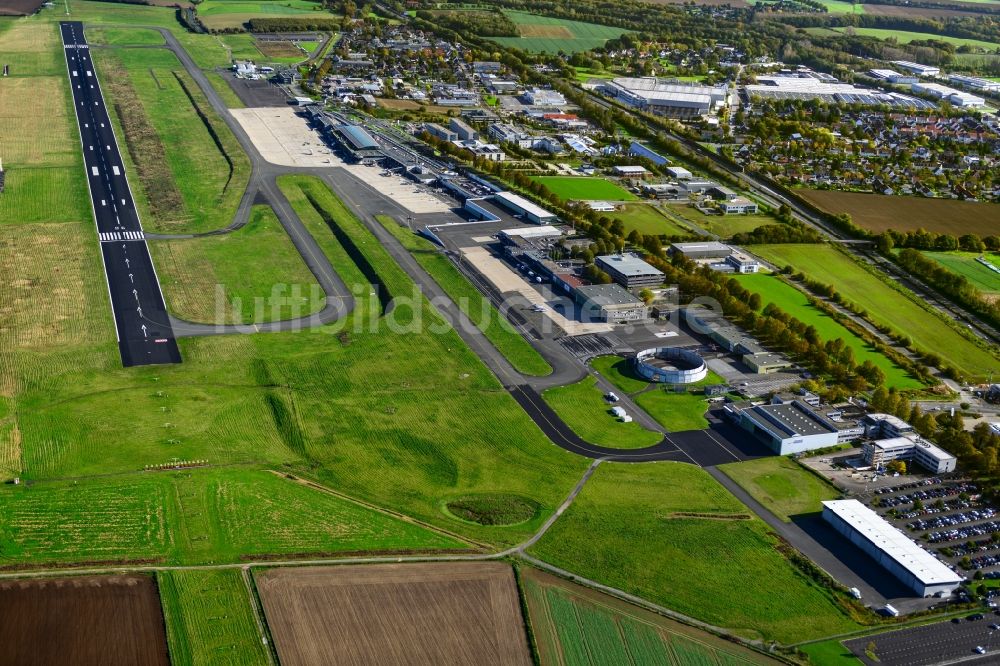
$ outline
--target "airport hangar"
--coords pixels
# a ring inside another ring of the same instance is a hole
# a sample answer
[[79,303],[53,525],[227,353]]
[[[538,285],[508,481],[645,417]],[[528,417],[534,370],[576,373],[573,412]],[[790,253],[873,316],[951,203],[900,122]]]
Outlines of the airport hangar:
[[936,594],[948,595],[963,583],[963,578],[877,514],[856,499],[823,501],[823,518],[835,529],[876,561],[921,597],[932,596]]

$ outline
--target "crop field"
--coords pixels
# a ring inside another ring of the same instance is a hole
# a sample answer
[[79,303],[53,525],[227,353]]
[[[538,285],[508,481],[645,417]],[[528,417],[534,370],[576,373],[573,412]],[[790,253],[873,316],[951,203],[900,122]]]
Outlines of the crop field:
[[[923,252],[926,256],[933,259],[951,271],[964,277],[975,287],[985,294],[995,294],[1000,293],[1000,274],[975,260],[982,255],[978,253],[955,251],[953,252]],[[983,259],[1000,268],[1000,253],[987,253]]]
[[820,512],[822,508],[821,501],[837,499],[842,495],[836,488],[820,479],[787,457],[767,457],[750,461],[720,465],[719,469],[735,481],[755,499],[784,521],[789,523],[794,515]]
[[619,36],[625,31],[619,28],[535,15],[529,13],[514,11],[503,12],[517,25],[520,37],[489,37],[489,39],[510,47],[531,51],[555,53],[561,51],[569,53],[579,51],[584,51],[603,46],[606,41]]
[[615,183],[600,177],[550,176],[536,176],[531,179],[540,183],[562,199],[569,200],[597,200],[620,201],[634,201],[639,198]]
[[627,232],[635,230],[642,234],[649,234],[673,236],[688,236],[692,234],[691,230],[679,224],[673,219],[661,212],[655,206],[643,203],[630,203],[613,212],[601,213],[612,219],[617,219],[622,221]]
[[529,375],[542,376],[549,374],[553,369],[481,293],[454,265],[435,245],[426,239],[413,233],[388,216],[379,216],[380,223],[408,249],[417,261],[459,307],[480,329],[518,371]]
[[42,5],[45,0],[7,0],[4,6],[0,7],[0,16],[16,16],[29,15],[38,10]]
[[516,582],[511,567],[505,563],[481,563],[375,565],[273,569],[257,574],[257,586],[281,662],[287,666],[314,664],[466,664],[531,665],[532,659],[524,629]]
[[193,469],[184,471],[159,472],[73,482],[45,482],[28,488],[14,487],[0,489],[0,566],[12,568],[41,563],[74,562],[157,562],[174,563],[232,561],[267,556],[402,552],[465,549],[465,543],[414,524],[373,510],[319,489],[265,470],[253,469]]
[[[5,190],[0,196],[0,227],[11,224],[90,221],[89,201],[80,153],[80,141],[68,88],[67,76],[56,26],[31,19],[18,21],[0,33],[0,63],[10,64],[10,76],[0,79],[0,143],[6,178]],[[45,121],[24,110],[37,107],[39,98],[46,99]]]
[[576,500],[529,552],[547,562],[745,636],[787,642],[845,632],[857,628],[826,591],[804,578],[777,549],[777,540],[748,510],[702,469],[681,463],[605,464],[599,467]]
[[804,323],[815,327],[821,338],[825,341],[840,339],[853,350],[858,363],[869,360],[882,370],[886,378],[886,385],[902,389],[913,389],[921,387],[921,383],[838,322],[809,303],[808,297],[805,293],[775,276],[762,273],[734,276],[744,287],[759,294],[764,305],[772,303]]
[[123,128],[128,151],[126,166],[137,177],[145,196],[138,198],[145,228],[150,231],[199,232],[223,227],[231,221],[249,178],[249,161],[229,129],[210,107],[202,92],[183,70],[175,56],[168,51],[151,49],[120,49],[114,52],[101,51],[96,58],[104,77],[109,104],[115,107],[118,125]]
[[[898,30],[860,27],[853,27],[856,35],[873,37],[883,40],[894,40],[900,44],[906,44],[910,42],[931,39],[951,44],[957,47],[966,46],[993,51],[1000,48],[1000,44],[976,39],[955,37],[946,35]],[[833,28],[840,33],[843,29]]]
[[198,17],[206,27],[212,30],[219,30],[242,27],[249,20],[255,18],[280,18],[300,16],[305,14],[312,18],[332,19],[336,16],[323,9],[320,3],[309,0],[259,0],[255,1],[237,0],[206,0],[197,6]]
[[255,206],[247,226],[228,234],[189,239],[149,241],[169,311],[184,320],[208,323],[257,323],[295,318],[314,313],[323,307],[325,296],[271,209],[265,206]]
[[253,615],[252,601],[240,571],[233,569],[215,570],[161,571],[156,575],[166,623],[168,644],[173,665],[226,663],[235,666],[267,666],[269,660]]
[[878,194],[801,189],[797,191],[800,195],[821,208],[834,214],[848,213],[856,225],[876,233],[890,229],[905,231],[921,229],[938,233],[948,233],[958,236],[969,233],[985,236],[995,234],[1000,225],[1000,206],[989,203],[905,196],[886,196]]
[[662,440],[662,434],[646,429],[636,422],[622,423],[611,412],[611,405],[605,401],[594,377],[588,377],[575,384],[547,389],[542,395],[545,400],[570,426],[583,439],[594,444],[616,448],[629,449],[651,446]]
[[921,349],[935,352],[963,372],[971,376],[984,376],[989,372],[1000,369],[1000,362],[990,353],[949,326],[934,313],[923,308],[918,302],[897,291],[835,248],[827,245],[790,245],[754,245],[754,252],[777,266],[791,265],[812,279],[832,285],[848,300],[866,309],[870,318],[878,323],[890,326],[908,336]]
[[667,666],[765,664],[777,663],[766,656],[710,634],[662,617],[596,591],[572,583],[533,568],[521,568],[520,578],[527,607],[542,666],[579,666],[609,664],[641,666],[649,664],[663,664]]
[[47,579],[28,581],[0,581],[0,643],[4,651],[3,662],[13,664],[63,664],[69,666],[96,664],[131,666],[170,666],[157,588],[152,577],[137,575],[118,575]]

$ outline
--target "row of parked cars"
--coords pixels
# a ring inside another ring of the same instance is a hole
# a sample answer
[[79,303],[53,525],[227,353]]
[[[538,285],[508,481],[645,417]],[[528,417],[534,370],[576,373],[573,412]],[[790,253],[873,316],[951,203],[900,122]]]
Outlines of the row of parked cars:
[[927,520],[919,519],[906,524],[907,528],[911,530],[924,530],[935,529],[990,519],[996,514],[995,510],[990,507],[985,507],[981,509],[975,509],[957,514],[936,516]]
[[949,512],[972,508],[976,508],[980,506],[980,502],[975,500],[959,500],[949,501],[937,500],[933,506],[926,506],[920,509],[910,511],[903,513],[897,512],[895,517],[899,519],[908,520],[923,516]]
[[933,532],[927,535],[929,543],[941,543],[958,540],[969,539],[979,536],[1000,532],[1000,521],[990,521],[990,522],[977,525],[971,525],[966,527],[938,532]]

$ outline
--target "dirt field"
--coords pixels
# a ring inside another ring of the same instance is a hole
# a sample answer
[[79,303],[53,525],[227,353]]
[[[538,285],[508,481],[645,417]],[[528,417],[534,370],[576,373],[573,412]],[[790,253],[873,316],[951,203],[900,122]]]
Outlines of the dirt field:
[[58,664],[62,666],[100,664],[170,666],[164,624],[159,597],[153,578],[139,575],[123,575],[34,580],[9,580],[0,582],[0,662],[21,665]]
[[0,16],[15,16],[30,15],[39,9],[45,0],[5,0],[0,6]]
[[257,576],[257,587],[282,665],[287,666],[336,664],[341,665],[467,664],[528,665],[532,662],[524,630],[516,583],[510,566],[498,563],[432,563],[424,564],[318,567],[271,570]]
[[563,39],[574,39],[574,33],[564,26],[552,25],[528,24],[530,25],[518,25],[518,31],[522,37],[533,37]]
[[255,42],[256,48],[264,55],[268,57],[281,58],[291,58],[300,57],[304,59],[306,55],[290,41],[281,41],[259,40]]
[[874,194],[800,189],[796,191],[802,196],[821,208],[835,214],[845,212],[850,214],[855,224],[875,232],[893,229],[903,231],[921,228],[939,233],[950,233],[956,235],[971,233],[983,236],[997,234],[1000,229],[1000,205],[988,203],[900,196],[886,196]]

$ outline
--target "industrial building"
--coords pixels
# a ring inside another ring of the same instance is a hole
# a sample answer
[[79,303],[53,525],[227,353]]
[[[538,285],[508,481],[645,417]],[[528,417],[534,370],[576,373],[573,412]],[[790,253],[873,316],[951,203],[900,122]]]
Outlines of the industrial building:
[[933,104],[921,99],[893,92],[888,93],[843,83],[826,81],[810,77],[771,75],[773,76],[759,76],[756,84],[745,86],[745,93],[749,98],[775,99],[816,100],[828,103],[857,104],[872,106],[889,106],[899,108],[934,108]]
[[851,499],[823,501],[823,518],[836,530],[874,559],[916,594],[922,597],[932,596],[936,594],[947,595],[954,591],[963,582],[962,578],[904,534],[859,501]]
[[940,67],[923,65],[915,62],[900,60],[892,61],[892,64],[903,69],[922,77],[935,77],[940,75]]
[[598,256],[595,261],[596,265],[610,275],[614,281],[628,289],[639,287],[662,285],[665,274],[633,254],[618,254],[611,255]]
[[931,443],[917,436],[875,440],[876,441],[865,443],[862,448],[862,454],[866,463],[876,468],[882,467],[894,460],[903,460],[909,462],[915,462],[933,474],[942,474],[954,471],[958,462],[955,457]]
[[725,258],[725,263],[732,267],[735,273],[747,274],[758,273],[761,264],[755,259],[744,253],[734,252]]
[[939,99],[946,101],[955,106],[961,107],[980,106],[985,105],[985,99],[981,97],[946,86],[935,83],[925,83],[915,83],[911,85],[911,90],[916,93],[926,94]]
[[740,426],[760,439],[779,455],[787,455],[837,445],[840,441],[838,428],[828,419],[800,400],[795,400],[773,404],[744,407],[727,406],[727,409]]
[[629,148],[629,152],[630,154],[648,159],[656,165],[661,166],[670,163],[668,159],[639,142],[635,141],[632,141]]
[[698,259],[725,258],[732,254],[732,250],[728,245],[714,241],[708,242],[673,243],[669,248],[670,255],[681,253],[684,257],[694,260]]
[[668,175],[678,180],[691,180],[693,176],[692,172],[683,167],[672,166],[665,169]]
[[949,82],[955,85],[960,85],[969,88],[986,92],[995,93],[1000,92],[1000,81],[992,81],[987,79],[957,74],[949,74]]
[[736,196],[738,197],[726,199],[718,203],[718,209],[724,214],[756,214],[758,211],[758,204],[748,198]]
[[742,360],[755,374],[768,374],[782,370],[791,367],[793,364],[790,360],[781,355],[765,351],[751,354],[744,354]]
[[607,285],[597,285],[581,286],[575,289],[575,297],[585,313],[593,317],[609,323],[622,323],[640,321],[648,318],[648,308],[644,302],[637,298],[616,283]]
[[531,88],[522,94],[521,99],[525,104],[533,106],[544,106],[561,107],[567,104],[565,97],[556,90],[539,88]]
[[913,426],[901,419],[891,414],[879,413],[871,413],[865,415],[862,419],[862,424],[865,429],[865,433],[869,438],[876,439],[892,439],[908,435],[915,432]]
[[917,77],[912,75],[902,74],[890,69],[870,69],[868,72],[869,76],[878,80],[883,80],[895,84],[909,84],[917,82]]
[[509,143],[527,149],[532,147],[533,141],[531,135],[511,124],[497,123],[492,123],[488,126],[487,133],[493,139],[501,143]]
[[638,109],[660,115],[676,118],[693,118],[711,114],[726,103],[728,96],[728,86],[724,84],[712,86],[702,84],[686,83],[652,77],[620,77],[605,82],[600,86],[600,91]]
[[556,215],[544,209],[521,196],[507,191],[495,193],[493,197],[494,201],[507,209],[512,211],[517,215],[522,215],[525,220],[537,224],[548,224],[556,219]]

